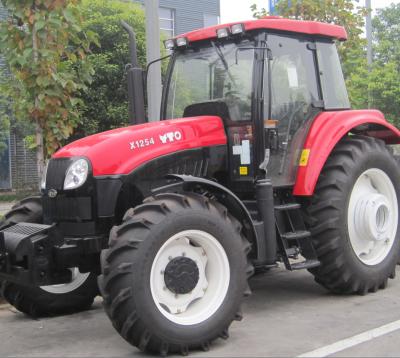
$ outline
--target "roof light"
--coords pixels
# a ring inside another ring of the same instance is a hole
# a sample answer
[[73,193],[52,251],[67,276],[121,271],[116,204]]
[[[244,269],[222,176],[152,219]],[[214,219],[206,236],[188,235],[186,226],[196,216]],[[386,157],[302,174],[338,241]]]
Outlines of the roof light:
[[244,24],[236,24],[231,26],[231,33],[234,35],[241,34],[245,32]]
[[221,39],[222,38],[226,38],[228,37],[230,33],[229,28],[219,28],[218,30],[217,28],[216,34],[217,32],[217,37]]
[[184,47],[188,46],[188,39],[185,37],[179,37],[181,38],[177,38],[176,42],[178,47]]
[[174,39],[171,39],[164,41],[164,45],[167,50],[173,50],[175,48],[176,44]]

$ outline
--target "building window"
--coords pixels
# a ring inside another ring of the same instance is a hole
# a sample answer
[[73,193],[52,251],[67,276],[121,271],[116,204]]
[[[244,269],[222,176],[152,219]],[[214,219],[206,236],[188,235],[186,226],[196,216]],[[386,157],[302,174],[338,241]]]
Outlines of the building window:
[[204,20],[204,27],[213,26],[219,24],[219,16],[210,14],[204,14],[203,18]]
[[168,38],[171,38],[175,36],[175,13],[173,9],[161,7],[159,8],[160,30],[165,33]]

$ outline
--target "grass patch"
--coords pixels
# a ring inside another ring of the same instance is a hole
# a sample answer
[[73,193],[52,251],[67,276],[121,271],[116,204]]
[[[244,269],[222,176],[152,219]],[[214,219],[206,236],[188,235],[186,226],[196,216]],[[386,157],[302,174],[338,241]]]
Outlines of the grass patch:
[[17,194],[12,192],[10,193],[0,193],[0,202],[12,202],[17,200]]
[[19,190],[17,191],[12,191],[0,192],[0,203],[3,202],[12,202],[19,201],[27,197],[40,195],[38,192],[26,190]]

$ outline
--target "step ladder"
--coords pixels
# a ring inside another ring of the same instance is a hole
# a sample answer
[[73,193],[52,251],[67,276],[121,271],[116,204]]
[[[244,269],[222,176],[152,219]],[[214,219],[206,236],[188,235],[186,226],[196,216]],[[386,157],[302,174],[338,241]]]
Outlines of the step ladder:
[[[311,233],[306,229],[301,212],[301,205],[297,203],[283,203],[274,206],[277,232],[277,238],[281,253],[281,258],[287,269],[292,271],[297,270],[314,268],[319,266],[320,262],[317,257],[316,253],[311,240]],[[298,262],[299,254],[306,258],[304,261]]]

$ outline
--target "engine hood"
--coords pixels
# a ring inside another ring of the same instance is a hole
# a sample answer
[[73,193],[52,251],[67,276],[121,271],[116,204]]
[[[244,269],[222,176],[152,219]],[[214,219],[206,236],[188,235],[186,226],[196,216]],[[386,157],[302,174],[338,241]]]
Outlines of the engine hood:
[[196,148],[221,145],[226,145],[227,141],[223,123],[220,117],[213,116],[196,117],[168,120],[143,124],[116,129],[86,137],[67,145],[54,154],[52,158],[61,158],[78,156],[88,158],[92,165],[94,176],[115,175],[128,174],[141,165],[155,158],[175,152]]

